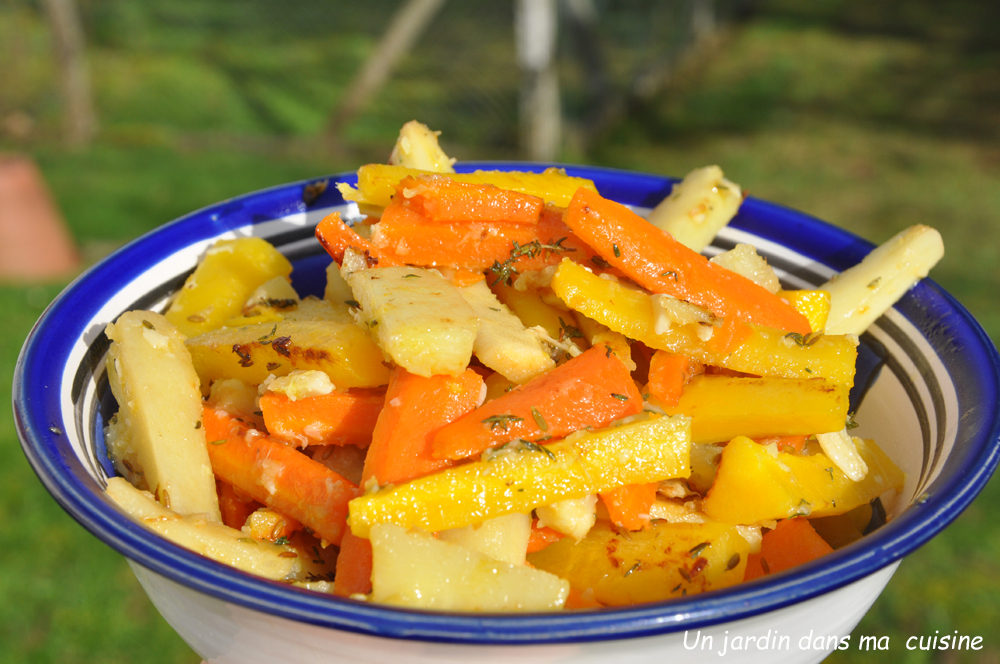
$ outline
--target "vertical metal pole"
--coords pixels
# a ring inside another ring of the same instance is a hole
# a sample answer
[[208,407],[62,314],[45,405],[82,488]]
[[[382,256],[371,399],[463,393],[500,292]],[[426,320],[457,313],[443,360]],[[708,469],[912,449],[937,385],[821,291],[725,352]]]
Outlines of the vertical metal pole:
[[518,59],[522,72],[522,81],[520,101],[520,118],[522,146],[528,158],[535,161],[552,161],[557,157],[561,141],[561,116],[559,83],[555,57],[557,34],[557,11],[556,0],[515,0],[515,31]]

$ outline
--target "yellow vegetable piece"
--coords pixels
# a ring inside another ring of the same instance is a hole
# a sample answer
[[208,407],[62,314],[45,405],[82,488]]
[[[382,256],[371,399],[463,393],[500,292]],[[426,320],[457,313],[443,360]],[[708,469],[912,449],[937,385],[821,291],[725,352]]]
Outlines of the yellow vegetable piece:
[[823,454],[802,455],[783,453],[772,454],[766,447],[741,436],[732,440],[723,451],[715,481],[703,504],[705,512],[713,519],[726,523],[747,524],[802,515],[817,517],[844,513],[867,503],[891,489],[900,489],[905,479],[904,473],[871,441],[854,438],[859,453],[869,467],[869,474],[860,482],[853,482]]
[[820,378],[807,380],[769,377],[761,378],[702,375],[694,378],[686,387],[677,405],[672,407],[661,406],[668,415],[683,414],[692,418],[692,443],[711,443],[728,441],[739,435],[755,438],[792,435],[808,435],[838,431],[844,428],[848,410],[848,388]]
[[348,524],[355,536],[367,537],[374,523],[391,523],[407,528],[418,527],[431,532],[478,523],[486,519],[510,513],[526,513],[538,506],[585,496],[626,484],[643,483],[688,476],[689,470],[689,421],[683,417],[659,417],[593,432],[580,432],[545,446],[515,442],[477,462],[469,463],[356,498],[350,502]]
[[375,387],[388,383],[389,370],[383,363],[382,352],[366,331],[352,322],[283,320],[275,323],[264,323],[236,328],[224,328],[188,340],[187,345],[202,385],[202,391],[205,395],[212,381],[224,378],[235,378],[249,384],[260,384],[271,374],[282,377],[294,370],[316,369],[325,372],[339,390],[354,387]]
[[545,302],[537,291],[531,289],[522,291],[502,283],[492,283],[492,275],[488,275],[487,280],[491,282],[491,289],[497,297],[499,301],[508,307],[522,322],[528,328],[539,326],[545,329],[546,333],[554,339],[559,339],[563,322],[573,324],[571,313],[559,309]]
[[[491,184],[503,189],[516,191],[536,196],[560,207],[567,207],[577,188],[584,187],[596,192],[595,184],[589,179],[569,176],[555,168],[550,168],[541,173],[493,171],[476,171],[472,173],[456,173],[447,175],[458,182],[477,184]],[[368,164],[358,169],[358,188],[355,190],[343,184],[338,187],[346,200],[355,201],[362,205],[385,207],[389,205],[398,183],[406,177],[424,175],[433,172],[399,166],[379,164]]]
[[752,333],[731,353],[720,353],[698,335],[700,326],[696,324],[677,326],[660,335],[655,333],[655,318],[651,297],[644,292],[628,289],[613,281],[598,277],[579,264],[563,258],[552,281],[552,289],[569,307],[632,339],[641,341],[649,347],[686,355],[700,362],[756,375],[804,379],[822,377],[846,387],[852,386],[855,372],[856,337],[822,335],[808,339],[788,335],[782,330],[751,326]]
[[244,304],[257,288],[274,277],[290,275],[292,264],[269,243],[261,238],[248,237],[231,240],[220,240],[210,247],[192,275],[188,278],[165,314],[166,318],[185,336],[193,337],[218,328],[227,320],[240,315]]
[[797,311],[806,317],[813,331],[821,331],[825,329],[830,310],[831,296],[826,290],[781,290],[776,294],[790,302]]
[[655,522],[651,529],[621,534],[612,529],[609,522],[600,520],[580,542],[565,538],[529,555],[528,560],[535,568],[547,571],[568,580],[571,587],[581,592],[592,590],[595,599],[605,605],[616,606],[663,600],[731,586],[742,581],[750,546],[734,526],[715,522],[695,523]]

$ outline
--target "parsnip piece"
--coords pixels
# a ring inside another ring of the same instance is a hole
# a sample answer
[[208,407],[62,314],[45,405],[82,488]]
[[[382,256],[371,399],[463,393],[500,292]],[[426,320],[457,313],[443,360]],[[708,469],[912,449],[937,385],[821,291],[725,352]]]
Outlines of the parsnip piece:
[[106,491],[108,496],[127,513],[148,528],[177,544],[200,554],[243,571],[277,581],[299,580],[303,575],[299,556],[289,547],[250,538],[239,530],[207,520],[203,514],[182,516],[158,504],[149,493],[138,490],[121,477],[110,478]]
[[752,245],[741,243],[730,250],[721,253],[710,259],[710,262],[717,264],[756,283],[772,293],[777,293],[781,286],[777,275],[764,258],[760,256]]
[[893,305],[940,260],[944,253],[943,241],[937,230],[923,225],[915,225],[904,230],[875,249],[858,264],[836,276],[820,288],[831,293],[830,311],[826,327],[827,334],[861,334],[878,318]]
[[525,383],[532,378],[553,368],[555,364],[540,342],[537,336],[527,330],[521,320],[496,298],[484,280],[458,290],[479,318],[480,324],[473,346],[473,352],[482,363],[515,383]]
[[816,434],[816,437],[824,454],[848,477],[853,481],[858,482],[864,479],[869,469],[864,460],[859,454],[855,442],[845,429],[836,432]]
[[652,224],[672,234],[677,241],[700,253],[712,242],[716,235],[736,214],[742,201],[742,194],[738,185],[725,179],[719,166],[708,166],[691,171],[680,183],[675,185],[669,196],[653,209],[648,218]]
[[481,523],[458,528],[441,531],[437,534],[438,539],[456,544],[483,554],[494,560],[505,562],[514,565],[524,565],[526,553],[531,530],[531,520],[529,515],[516,513],[485,520]]
[[440,146],[438,141],[439,131],[431,131],[426,125],[414,120],[404,124],[389,159],[389,164],[441,173],[454,173],[453,165],[456,160],[447,156]]
[[580,498],[563,500],[547,505],[537,507],[535,511],[541,525],[547,526],[578,541],[584,538],[596,522],[596,515],[597,495],[593,494]]
[[417,375],[428,376],[439,374],[458,375],[468,366],[479,327],[479,318],[457,289],[433,270],[405,267],[387,267],[358,270],[344,274],[357,302],[356,314],[358,323],[368,328],[381,349],[396,364]]
[[276,304],[280,308],[299,303],[301,299],[286,276],[278,276],[269,280],[253,291],[244,306],[244,310],[251,308],[258,305],[271,306]]
[[330,265],[326,268],[326,276],[327,280],[324,292],[324,300],[340,305],[343,305],[348,300],[354,299],[349,285],[340,273],[340,266],[335,262],[331,261]]
[[[143,477],[144,483],[164,505],[181,514],[205,514],[207,519],[217,522],[221,521],[213,474],[206,450],[205,434],[201,426],[202,406],[199,382],[182,334],[161,315],[146,310],[123,313],[116,322],[107,326],[106,333],[112,342],[106,360],[110,386],[119,404],[117,423],[127,434],[127,454],[139,466],[129,469]],[[124,456],[114,460],[120,464]]]
[[569,583],[551,574],[523,565],[515,565],[493,560],[483,554],[449,542],[437,540],[432,535],[406,531],[397,525],[383,524],[372,529],[372,600],[381,603],[418,608],[445,610],[496,612],[501,611],[544,611],[562,609],[569,592]]

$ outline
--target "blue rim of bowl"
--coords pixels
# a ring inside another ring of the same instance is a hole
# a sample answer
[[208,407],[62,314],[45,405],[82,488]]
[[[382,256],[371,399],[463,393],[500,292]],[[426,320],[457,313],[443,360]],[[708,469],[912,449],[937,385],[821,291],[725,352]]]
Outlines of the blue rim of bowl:
[[[986,484],[1000,460],[1000,418],[991,406],[1000,400],[1000,357],[987,335],[963,306],[929,279],[919,283],[896,307],[905,315],[934,320],[959,352],[941,357],[950,375],[962,375],[956,386],[962,414],[954,452],[927,493],[887,525],[855,543],[817,561],[776,576],[702,595],[623,608],[538,614],[473,614],[399,609],[304,591],[239,572],[168,542],[127,517],[109,501],[72,451],[60,448],[61,432],[73,425],[62,420],[59,385],[71,346],[83,332],[73,321],[89,321],[109,294],[138,276],[151,262],[196,242],[240,227],[306,211],[302,187],[318,181],[356,183],[356,174],[348,173],[275,187],[225,201],[180,218],[128,244],[75,280],[46,310],[29,335],[16,365],[13,385],[15,424],[28,460],[49,492],[71,516],[104,542],[138,564],[180,584],[224,601],[304,623],[378,636],[442,642],[503,645],[580,642],[641,637],[695,629],[754,616],[804,601],[855,582],[903,558],[939,533],[967,507]],[[838,271],[854,264],[870,251],[874,245],[820,220],[779,205],[748,197],[731,226],[774,242]],[[668,193],[676,179],[607,168],[556,165],[573,175],[593,179],[604,196],[634,206],[652,207]],[[541,171],[550,165],[510,162],[463,163],[461,170],[489,169]],[[330,186],[314,207],[342,204],[334,186]],[[966,409],[968,402],[978,403],[980,408]]]

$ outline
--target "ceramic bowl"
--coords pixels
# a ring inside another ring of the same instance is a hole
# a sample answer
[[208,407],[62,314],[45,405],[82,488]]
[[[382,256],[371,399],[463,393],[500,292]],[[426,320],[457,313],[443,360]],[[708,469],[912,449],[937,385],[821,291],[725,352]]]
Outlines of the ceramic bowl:
[[[126,557],[155,606],[192,648],[209,662],[481,662],[664,662],[675,656],[693,661],[819,661],[844,641],[884,587],[902,558],[937,534],[969,504],[986,483],[998,461],[1000,360],[992,343],[968,312],[929,279],[920,283],[862,337],[856,386],[851,395],[861,436],[874,438],[907,474],[905,489],[886,506],[891,522],[865,538],[811,564],[722,591],[628,608],[525,615],[479,615],[404,610],[327,596],[252,577],[176,546],[131,520],[101,493],[113,470],[104,453],[103,426],[116,407],[102,362],[108,347],[104,326],[124,311],[138,308],[161,309],[193,268],[205,248],[219,238],[253,235],[267,238],[294,262],[293,284],[301,294],[322,294],[327,257],[312,234],[316,223],[333,209],[354,218],[357,208],[342,201],[333,183],[355,181],[354,173],[326,177],[330,185],[317,199],[308,181],[282,186],[225,201],[166,225],[130,243],[80,277],[53,302],[29,336],[17,364],[14,385],[16,423],[26,457],[55,499],[88,530]],[[859,261],[873,245],[807,215],[750,197],[710,250],[714,253],[744,241],[755,245],[790,288],[813,286]],[[566,167],[570,174],[593,179],[603,195],[644,211],[667,195],[674,181],[660,176],[596,168]],[[542,170],[542,164],[465,164],[465,168]]]

